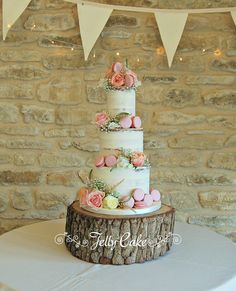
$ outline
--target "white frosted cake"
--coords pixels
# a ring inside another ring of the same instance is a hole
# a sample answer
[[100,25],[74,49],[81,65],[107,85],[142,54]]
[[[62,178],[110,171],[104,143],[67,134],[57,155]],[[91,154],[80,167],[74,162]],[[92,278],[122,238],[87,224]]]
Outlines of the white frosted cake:
[[107,93],[107,111],[101,112],[96,114],[96,123],[99,128],[100,153],[96,160],[85,187],[82,187],[79,192],[80,201],[80,205],[87,210],[108,215],[130,215],[147,213],[158,210],[161,206],[161,196],[158,190],[150,188],[150,164],[147,157],[143,152],[143,131],[140,117],[136,116],[135,103],[135,90],[138,84],[136,75],[124,65],[120,63],[114,63],[106,75],[105,86]]

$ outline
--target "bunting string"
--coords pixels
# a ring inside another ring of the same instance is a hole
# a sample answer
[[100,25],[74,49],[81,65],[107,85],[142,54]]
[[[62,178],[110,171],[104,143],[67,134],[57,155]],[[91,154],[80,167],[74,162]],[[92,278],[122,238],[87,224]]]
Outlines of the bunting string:
[[76,0],[65,0],[63,1],[70,2],[77,4],[78,3],[82,5],[86,5],[95,7],[108,8],[108,7],[114,10],[118,10],[135,12],[154,13],[158,12],[175,13],[186,13],[190,14],[201,13],[220,13],[227,12],[236,11],[236,7],[226,7],[210,8],[206,8],[186,9],[174,9],[154,8],[150,8],[142,7],[121,5],[107,4],[99,3],[90,1]]

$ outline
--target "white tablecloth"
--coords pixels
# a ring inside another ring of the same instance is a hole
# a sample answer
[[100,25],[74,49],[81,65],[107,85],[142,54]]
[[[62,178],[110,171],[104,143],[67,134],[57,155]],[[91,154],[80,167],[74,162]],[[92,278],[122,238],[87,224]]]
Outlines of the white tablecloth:
[[57,220],[39,223],[20,228],[0,236],[0,282],[4,283],[17,290],[28,291],[62,290],[97,291],[186,291],[224,290],[231,291],[236,290],[236,246],[228,239],[204,228],[181,223],[176,223],[174,232],[182,236],[182,243],[174,246],[166,255],[155,260],[141,264],[119,266],[107,265],[97,265],[84,262],[72,256],[63,244],[58,246],[54,241],[55,235],[64,232],[65,219]]

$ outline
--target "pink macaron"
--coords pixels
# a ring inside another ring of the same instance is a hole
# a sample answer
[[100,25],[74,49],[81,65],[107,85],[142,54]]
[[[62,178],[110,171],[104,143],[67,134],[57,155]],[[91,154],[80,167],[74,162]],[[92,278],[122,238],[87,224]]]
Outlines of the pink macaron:
[[146,206],[147,205],[143,202],[145,201],[136,201],[134,205],[134,208],[145,208]]
[[159,201],[161,199],[161,195],[159,191],[155,189],[152,189],[150,192],[151,195],[153,199],[153,201]]
[[132,127],[135,128],[141,128],[142,122],[141,123],[141,118],[138,116],[134,116],[132,119]]
[[112,64],[112,68],[113,72],[117,73],[121,71],[122,67],[122,64],[120,62],[116,62]]
[[130,128],[132,124],[132,120],[131,117],[128,116],[124,116],[126,117],[121,118],[120,122],[120,126],[125,129],[126,129]]
[[132,194],[133,197],[135,201],[139,201],[143,200],[145,194],[143,190],[139,188],[138,188],[134,190]]
[[128,208],[133,208],[135,203],[134,199],[133,198],[132,196],[128,201],[124,202],[123,205]]
[[147,207],[150,207],[153,203],[153,199],[151,195],[149,194],[145,194],[143,202],[144,202]]
[[105,160],[104,156],[99,156],[96,160],[95,162],[95,166],[99,168],[102,167],[104,167],[105,164]]
[[112,166],[116,165],[117,161],[117,157],[114,155],[109,155],[105,157],[105,165],[108,167],[114,167]]

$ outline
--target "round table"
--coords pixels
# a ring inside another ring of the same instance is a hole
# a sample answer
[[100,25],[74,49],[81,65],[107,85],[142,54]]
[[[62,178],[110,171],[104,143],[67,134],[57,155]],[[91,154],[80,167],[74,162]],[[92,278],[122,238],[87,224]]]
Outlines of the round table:
[[64,233],[65,219],[37,223],[19,228],[0,236],[0,282],[20,291],[68,290],[93,291],[132,291],[154,291],[158,290],[165,291],[179,291],[228,290],[236,290],[236,246],[228,239],[206,228],[177,222],[174,233],[182,237],[182,243],[174,244],[171,250],[156,260],[139,264],[117,266],[113,265],[100,265],[84,262],[72,256],[63,243],[55,244],[55,237]]

